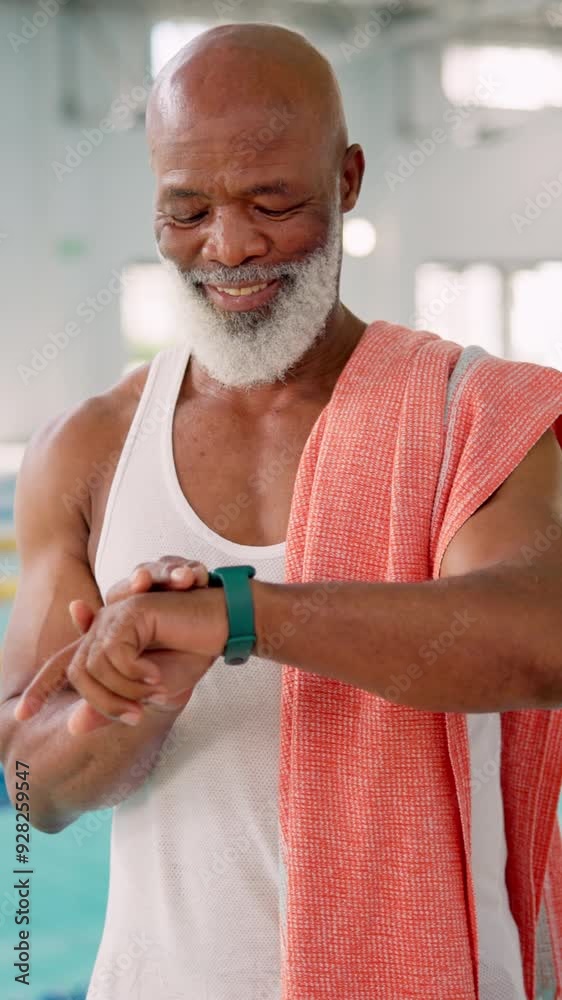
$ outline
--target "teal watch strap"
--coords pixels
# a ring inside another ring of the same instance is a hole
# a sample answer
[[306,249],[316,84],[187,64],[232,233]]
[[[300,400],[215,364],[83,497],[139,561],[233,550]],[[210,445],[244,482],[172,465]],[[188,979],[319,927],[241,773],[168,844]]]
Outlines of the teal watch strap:
[[253,595],[249,580],[256,575],[255,567],[248,565],[240,566],[220,567],[209,573],[209,587],[223,586],[225,593],[225,598],[229,623],[229,637],[224,650],[225,663],[238,665],[246,662],[254,649],[256,640]]

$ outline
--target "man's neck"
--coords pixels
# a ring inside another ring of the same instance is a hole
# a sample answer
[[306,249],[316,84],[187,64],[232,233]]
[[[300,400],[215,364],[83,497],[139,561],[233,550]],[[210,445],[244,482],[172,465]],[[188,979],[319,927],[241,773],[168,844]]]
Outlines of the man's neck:
[[286,380],[250,388],[226,387],[215,381],[195,359],[191,359],[184,381],[181,396],[192,396],[208,397],[238,411],[256,415],[282,409],[302,399],[311,400],[317,399],[321,404],[328,400],[341,373],[367,326],[338,301],[328,320],[324,332],[287,375]]

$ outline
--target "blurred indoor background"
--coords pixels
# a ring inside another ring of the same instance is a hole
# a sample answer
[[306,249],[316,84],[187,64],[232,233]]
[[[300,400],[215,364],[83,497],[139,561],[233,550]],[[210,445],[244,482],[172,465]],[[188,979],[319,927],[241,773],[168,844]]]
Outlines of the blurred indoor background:
[[[342,86],[352,141],[363,144],[368,166],[360,204],[346,220],[342,298],[364,320],[385,319],[437,332],[463,344],[480,344],[497,355],[562,367],[562,0],[355,0],[288,0],[277,4],[238,0],[192,3],[187,0],[17,0],[0,3],[0,88],[4,112],[1,169],[0,249],[2,292],[0,391],[0,637],[18,578],[11,523],[14,478],[27,438],[47,418],[116,381],[124,371],[182,335],[173,295],[156,257],[151,218],[153,185],[144,138],[144,112],[151,79],[183,43],[209,26],[236,21],[270,21],[300,30],[330,58]],[[100,936],[106,899],[109,812],[86,817],[54,838],[34,831],[35,886],[33,987],[25,994],[32,1000],[82,1000]],[[13,899],[10,888],[15,819],[0,786],[0,997],[16,1000],[12,971]]]

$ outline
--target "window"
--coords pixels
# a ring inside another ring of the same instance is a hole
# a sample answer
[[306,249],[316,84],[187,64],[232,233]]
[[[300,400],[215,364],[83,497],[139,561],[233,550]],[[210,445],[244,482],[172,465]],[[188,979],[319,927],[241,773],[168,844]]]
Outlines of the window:
[[511,355],[515,358],[523,358],[530,361],[562,369],[562,300],[560,292],[562,285],[562,262],[545,262],[532,269],[522,269],[514,271],[510,276],[510,302],[509,307]]
[[442,85],[445,95],[452,104],[460,106],[477,103],[484,107],[518,110],[535,110],[562,107],[562,51],[553,48],[461,45],[450,45],[444,51],[442,61]]
[[127,349],[128,362],[126,368],[126,372],[150,359],[160,350],[182,339],[185,329],[185,323],[175,286],[167,272],[159,262],[154,263],[136,263],[124,268],[122,275],[121,311],[121,326]]
[[514,360],[535,362],[562,370],[562,261],[545,261],[518,266],[485,262],[461,264],[429,262],[418,267],[415,286],[416,312],[410,325],[419,329],[429,329],[464,346],[479,345],[493,354]]
[[154,79],[162,67],[185,45],[204,31],[211,27],[210,23],[190,21],[163,21],[155,24],[151,33],[151,71]]
[[416,276],[416,312],[412,326],[431,330],[446,338],[466,346],[477,343],[493,354],[502,355],[504,351],[502,324],[503,294],[501,275],[496,267],[483,263],[459,268],[438,263],[427,263],[418,268]]

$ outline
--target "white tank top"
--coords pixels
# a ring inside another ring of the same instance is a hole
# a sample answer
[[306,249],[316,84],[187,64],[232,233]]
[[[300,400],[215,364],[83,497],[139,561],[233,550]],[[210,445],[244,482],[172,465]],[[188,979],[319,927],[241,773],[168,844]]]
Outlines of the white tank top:
[[[113,809],[109,892],[104,931],[86,1000],[280,1000],[280,974],[278,848],[278,786],[281,665],[253,658],[240,668],[227,666],[221,657],[200,681],[159,752],[154,767],[142,786]],[[181,491],[173,459],[172,436],[173,414],[189,356],[188,344],[161,352],[153,362],[110,489],[96,560],[95,576],[103,598],[113,583],[127,576],[138,563],[171,554],[198,559],[209,567],[247,562],[256,566],[259,579],[284,582],[284,544],[260,547],[242,545],[226,540],[198,518]],[[509,909],[504,877],[506,853],[499,772],[500,732],[498,715],[468,716],[473,768],[474,847],[473,862],[481,940],[481,1000],[524,1000],[517,930]],[[216,512],[228,519],[237,515],[227,496]],[[354,1000],[352,983],[346,1000]]]

